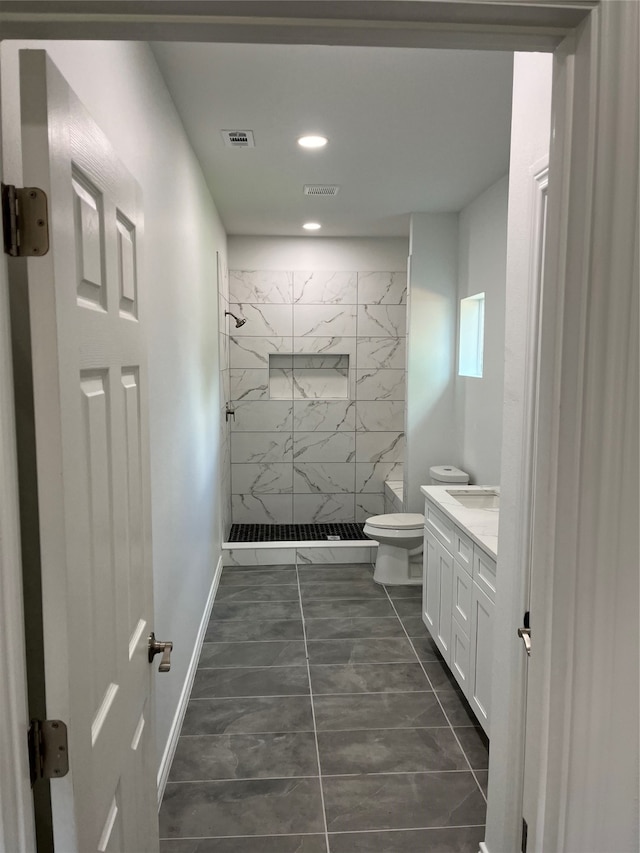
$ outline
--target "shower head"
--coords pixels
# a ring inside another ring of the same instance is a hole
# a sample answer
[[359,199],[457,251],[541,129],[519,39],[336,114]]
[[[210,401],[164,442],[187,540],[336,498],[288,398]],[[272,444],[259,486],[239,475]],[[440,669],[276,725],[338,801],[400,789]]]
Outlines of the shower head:
[[247,322],[246,318],[239,318],[231,312],[227,311],[225,311],[225,316],[227,315],[231,316],[235,320],[236,326],[236,328],[240,328],[242,326]]

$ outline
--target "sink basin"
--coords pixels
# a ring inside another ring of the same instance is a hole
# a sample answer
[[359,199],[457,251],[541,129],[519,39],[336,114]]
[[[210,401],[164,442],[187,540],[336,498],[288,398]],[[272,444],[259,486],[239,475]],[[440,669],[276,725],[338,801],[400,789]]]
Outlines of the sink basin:
[[448,494],[465,507],[474,509],[499,510],[500,496],[499,492],[490,489],[482,490],[446,489]]

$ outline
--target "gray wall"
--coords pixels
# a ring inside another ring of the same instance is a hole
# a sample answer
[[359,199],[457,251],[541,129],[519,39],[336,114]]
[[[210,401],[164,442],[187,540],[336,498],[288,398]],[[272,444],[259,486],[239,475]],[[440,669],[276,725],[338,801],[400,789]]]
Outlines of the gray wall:
[[456,214],[413,214],[411,218],[411,238],[408,310],[407,365],[406,459],[404,485],[404,509],[410,512],[423,512],[424,499],[419,492],[420,485],[427,483],[429,466],[450,463],[461,466],[457,445],[454,420],[455,343],[457,300],[457,258],[458,218]]
[[231,472],[233,520],[240,523],[302,523],[361,520],[383,511],[383,483],[390,477],[401,477],[404,443],[406,276],[406,240],[333,240],[316,238],[230,238],[230,310],[248,320],[239,330],[232,320],[229,332],[230,360],[230,395],[236,415],[231,427]]
[[458,232],[458,300],[485,291],[485,321],[483,374],[482,378],[455,376],[456,394],[454,415],[457,434],[458,457],[462,468],[470,474],[472,482],[480,484],[499,484],[502,436],[505,340],[506,255],[508,180],[507,175],[485,191],[460,212]]
[[220,428],[218,342],[210,330],[217,329],[216,250],[226,253],[226,238],[215,207],[174,106],[149,48],[145,44],[105,42],[2,42],[2,73],[5,146],[14,170],[19,170],[17,51],[19,47],[45,48],[79,97],[108,136],[121,159],[142,186],[145,221],[144,236],[144,275],[147,286],[150,431],[155,617],[154,632],[174,641],[171,676],[156,679],[157,739],[159,760],[163,754],[181,693],[220,550],[220,502],[218,494],[220,459],[217,438]]

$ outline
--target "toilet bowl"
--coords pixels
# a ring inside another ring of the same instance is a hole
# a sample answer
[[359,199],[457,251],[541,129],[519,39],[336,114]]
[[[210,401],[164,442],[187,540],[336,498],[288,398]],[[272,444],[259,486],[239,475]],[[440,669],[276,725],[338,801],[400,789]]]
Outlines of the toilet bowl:
[[421,577],[411,577],[410,558],[413,552],[419,553],[422,549],[424,530],[424,515],[416,513],[391,513],[367,518],[363,532],[371,539],[379,543],[373,580],[378,583],[388,585],[414,585],[421,584]]

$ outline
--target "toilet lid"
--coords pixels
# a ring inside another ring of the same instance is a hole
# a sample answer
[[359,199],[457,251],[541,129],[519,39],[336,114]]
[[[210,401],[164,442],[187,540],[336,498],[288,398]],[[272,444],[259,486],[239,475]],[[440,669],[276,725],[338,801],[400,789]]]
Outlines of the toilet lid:
[[382,528],[405,529],[415,529],[422,528],[424,524],[424,515],[416,513],[390,513],[371,517],[366,520],[366,524],[372,527]]

